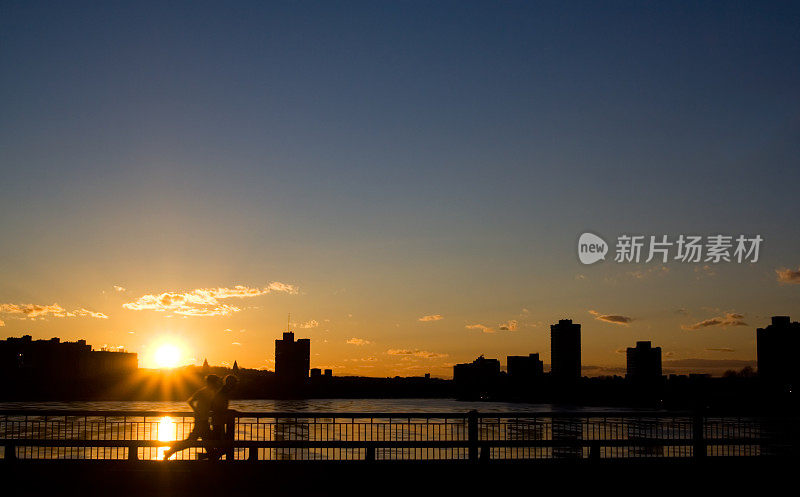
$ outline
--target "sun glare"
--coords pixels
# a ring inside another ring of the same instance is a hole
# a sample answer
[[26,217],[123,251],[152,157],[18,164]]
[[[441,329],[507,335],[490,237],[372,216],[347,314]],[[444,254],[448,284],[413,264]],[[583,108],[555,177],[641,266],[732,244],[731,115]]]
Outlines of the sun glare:
[[181,363],[182,355],[180,348],[173,344],[162,344],[155,350],[154,359],[155,365],[159,368],[172,368],[176,367]]

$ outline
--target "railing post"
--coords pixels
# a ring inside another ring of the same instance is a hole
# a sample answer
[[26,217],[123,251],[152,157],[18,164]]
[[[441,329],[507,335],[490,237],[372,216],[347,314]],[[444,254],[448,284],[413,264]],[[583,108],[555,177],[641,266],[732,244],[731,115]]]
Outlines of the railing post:
[[128,461],[137,461],[139,460],[138,455],[138,446],[135,444],[129,444],[128,449]]
[[704,417],[701,411],[698,410],[694,412],[692,433],[693,437],[693,456],[695,460],[700,460],[706,457],[706,446],[704,438]]
[[485,463],[489,461],[491,457],[491,448],[487,445],[481,445],[480,449],[480,453],[479,460],[481,463]]
[[478,460],[478,420],[479,416],[477,410],[470,410],[467,417],[468,421],[468,459],[473,462]]
[[225,450],[226,457],[226,461],[233,461],[235,452],[234,444],[236,429],[236,418],[231,414],[229,414],[226,424],[225,433],[225,438],[230,442],[230,446]]
[[590,445],[589,460],[592,462],[598,462],[600,459],[600,441],[592,441]]
[[16,454],[15,445],[12,443],[7,443],[5,446],[5,452],[4,459],[7,461],[12,461],[16,460]]

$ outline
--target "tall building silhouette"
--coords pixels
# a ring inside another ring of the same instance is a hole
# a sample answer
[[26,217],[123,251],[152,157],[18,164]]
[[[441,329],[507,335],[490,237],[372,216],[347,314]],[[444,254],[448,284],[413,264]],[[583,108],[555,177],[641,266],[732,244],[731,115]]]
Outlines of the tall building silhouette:
[[281,383],[286,384],[298,385],[306,383],[309,377],[310,357],[310,339],[302,339],[294,340],[294,332],[288,331],[283,333],[283,339],[275,339],[275,371],[277,380]]
[[556,324],[551,325],[551,375],[555,380],[569,381],[581,378],[581,355],[580,324],[573,323],[571,319],[562,319]]
[[791,321],[789,316],[773,316],[770,325],[764,328],[757,328],[757,365],[759,377],[771,382],[794,386],[798,386],[798,368],[796,364],[797,355],[800,344],[800,323]]
[[659,380],[662,375],[661,347],[652,347],[651,341],[637,341],[636,347],[627,347],[627,369],[626,378],[634,382],[651,382]]

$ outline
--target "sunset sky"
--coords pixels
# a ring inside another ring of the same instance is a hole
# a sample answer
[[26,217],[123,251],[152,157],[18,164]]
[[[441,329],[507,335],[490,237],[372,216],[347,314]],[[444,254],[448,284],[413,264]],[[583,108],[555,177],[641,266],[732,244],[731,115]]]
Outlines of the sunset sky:
[[[619,373],[625,364],[624,348],[646,339],[663,348],[666,370],[739,368],[755,358],[755,331],[777,313],[800,319],[800,232],[797,228],[800,140],[800,6],[791,2],[345,2],[100,2],[1,2],[0,16],[0,336],[59,337],[138,352],[145,367],[160,343],[177,343],[185,353],[184,361],[273,369],[274,340],[285,330],[289,312],[296,336],[311,338],[311,367],[334,368],[334,374],[451,376],[453,363],[537,352],[550,363],[549,324],[568,317],[582,324],[585,375]],[[605,262],[582,266],[577,257],[577,237],[588,230],[613,243],[618,235],[759,235],[764,238],[757,263],[616,263],[611,252]]]

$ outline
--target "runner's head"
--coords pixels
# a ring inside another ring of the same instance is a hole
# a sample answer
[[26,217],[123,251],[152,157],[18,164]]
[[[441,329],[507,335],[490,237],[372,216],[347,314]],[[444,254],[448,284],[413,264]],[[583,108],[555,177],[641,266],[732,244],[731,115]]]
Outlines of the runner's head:
[[220,386],[221,384],[221,380],[219,376],[215,374],[210,374],[205,377],[205,381],[207,385],[207,386],[216,388]]

